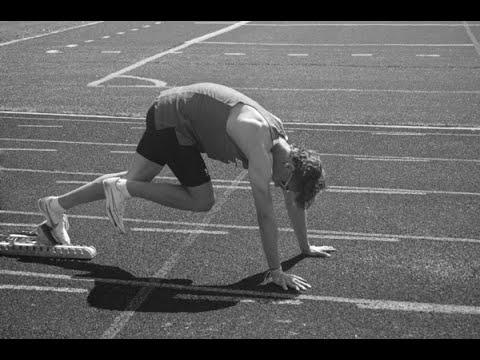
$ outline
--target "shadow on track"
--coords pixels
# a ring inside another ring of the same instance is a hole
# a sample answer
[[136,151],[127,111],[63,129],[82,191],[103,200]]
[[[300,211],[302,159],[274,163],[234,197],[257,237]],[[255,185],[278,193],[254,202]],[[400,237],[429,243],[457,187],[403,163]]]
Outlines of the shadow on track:
[[[262,284],[266,274],[265,272],[258,273],[226,286],[192,286],[193,281],[188,279],[171,279],[139,278],[118,267],[97,264],[89,262],[63,260],[59,259],[31,258],[18,258],[22,262],[38,263],[60,267],[71,270],[84,271],[84,274],[73,275],[73,278],[94,279],[94,287],[90,292],[87,299],[89,305],[96,308],[109,310],[124,311],[141,289],[146,286],[138,282],[147,282],[154,285],[145,302],[135,311],[140,312],[160,312],[175,313],[184,312],[189,313],[210,311],[230,307],[239,303],[243,299],[254,299],[258,302],[266,303],[279,300],[294,299],[299,293],[294,290],[284,291],[272,283]],[[282,262],[282,268],[286,271],[305,258],[302,254]],[[242,295],[241,291],[255,291],[256,295]],[[233,294],[227,293],[221,290],[232,290],[239,291]]]

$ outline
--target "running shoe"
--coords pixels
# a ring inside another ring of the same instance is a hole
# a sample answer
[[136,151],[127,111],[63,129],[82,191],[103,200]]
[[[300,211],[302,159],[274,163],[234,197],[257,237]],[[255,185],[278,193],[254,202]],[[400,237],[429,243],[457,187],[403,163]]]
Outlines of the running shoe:
[[69,224],[67,216],[63,211],[54,209],[52,205],[52,201],[55,200],[53,196],[38,199],[38,206],[40,210],[45,217],[47,226],[50,228],[50,232],[55,241],[60,245],[70,245],[71,241],[67,231],[69,228]]
[[125,226],[124,228],[123,218],[125,210],[125,203],[126,199],[118,187],[116,182],[121,179],[118,177],[114,177],[103,180],[103,186],[105,194],[106,204],[106,212],[113,225],[122,233],[126,233]]

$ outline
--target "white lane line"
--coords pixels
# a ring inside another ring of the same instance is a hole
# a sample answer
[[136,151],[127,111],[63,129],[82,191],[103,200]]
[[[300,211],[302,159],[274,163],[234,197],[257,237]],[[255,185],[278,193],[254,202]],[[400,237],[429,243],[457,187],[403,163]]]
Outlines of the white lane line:
[[162,23],[161,21],[154,22],[156,23],[154,24],[158,25]]
[[108,35],[104,36],[103,35],[102,39],[107,39],[111,37]]
[[122,51],[110,50],[105,50],[101,51],[101,53],[106,54],[120,54],[121,52]]
[[70,44],[65,46],[65,47],[69,48],[73,48],[78,47],[78,44]]
[[[397,239],[411,241],[431,241],[452,242],[480,244],[480,239],[466,238],[441,237],[425,236],[372,233],[350,232],[329,230],[308,229],[308,236],[330,235],[342,237],[348,237],[353,236],[359,239]],[[241,225],[205,223],[173,221],[148,219],[128,218],[124,218],[124,221],[137,223],[148,224],[176,226],[183,226],[202,227],[220,229],[226,229],[242,231],[258,231],[258,226],[246,225]],[[8,210],[0,210],[0,214],[31,216],[35,216],[44,217],[40,212],[32,212]],[[80,215],[68,214],[69,218],[76,219],[91,220],[110,221],[107,216],[100,216]],[[293,228],[285,228],[281,227],[277,230],[281,232],[293,232]]]
[[[139,120],[144,121],[144,117],[97,115],[81,114],[24,112],[0,110],[0,114],[15,115],[37,115],[42,117],[2,116],[1,119],[18,120],[58,121],[75,122],[85,122],[121,124],[140,124],[140,121],[119,121],[121,122],[106,120],[89,120],[90,118],[95,119],[111,119],[134,120]],[[463,125],[459,124],[458,126],[408,125],[365,124],[345,123],[318,123],[296,121],[292,122],[283,122],[283,124],[289,128],[292,126],[320,126],[337,127],[341,129],[340,131],[359,131],[354,129],[342,129],[347,127],[373,129],[378,128],[387,129],[436,130],[465,130],[475,132],[480,132],[480,127]],[[336,131],[329,129],[319,129],[322,131]],[[54,116],[59,118],[48,118],[44,116]],[[78,119],[66,119],[64,117],[70,118],[81,117]],[[469,134],[457,134],[460,136]],[[313,130],[307,128],[304,130]],[[437,134],[443,135],[441,132]]]
[[150,25],[143,25],[142,28],[150,28]]
[[229,56],[243,56],[246,54],[244,53],[224,53],[224,55]]
[[370,57],[374,54],[368,53],[355,53],[350,55],[353,57]]
[[[125,326],[141,305],[147,300],[153,289],[150,287],[143,287],[129,303],[122,314],[115,318],[115,319],[109,328],[103,333],[102,338],[114,338]],[[190,235],[183,243],[179,244],[175,253],[169,257],[163,265],[153,276],[153,278],[165,278],[178,261],[181,255],[183,250],[191,246],[197,238],[199,234],[195,233]],[[203,219],[204,223],[210,223],[213,218],[222,208],[224,204],[228,201],[229,197],[233,192],[233,190],[226,190],[207,215]],[[247,174],[247,170],[243,170],[234,181],[234,183],[242,180]]]
[[63,53],[59,50],[47,50],[46,53],[51,54]]
[[[421,190],[403,189],[381,188],[361,187],[357,187],[335,186],[331,185],[324,191],[328,193],[351,193],[362,194],[366,193],[370,194],[403,195],[419,195],[423,196],[431,194],[436,195],[471,196],[480,196],[480,193],[466,192],[438,191],[440,190]],[[220,188],[246,190],[250,191],[251,189],[248,181],[239,183],[243,183],[246,185],[219,185],[218,183],[226,182],[231,184],[231,180],[213,179],[212,178],[213,188]],[[68,180],[56,180],[57,184],[86,184],[90,181]],[[178,181],[176,177],[160,176],[156,176],[155,179],[171,181]],[[0,166],[0,171],[3,170]]]
[[296,57],[306,57],[310,55],[306,53],[290,53],[288,54],[287,55],[287,56]]
[[121,35],[125,34],[125,32],[118,32],[115,34]]
[[0,151],[21,151],[40,152],[55,152],[59,150],[55,149],[48,149],[30,148],[0,148]]
[[416,57],[440,57],[440,55],[438,54],[416,54]]
[[261,91],[298,92],[347,92],[370,93],[394,93],[417,94],[480,94],[480,90],[432,90],[410,89],[369,89],[347,88],[270,88],[248,87],[236,87],[237,90]]
[[95,41],[91,39],[90,39],[86,40],[85,39],[84,43],[91,43]]
[[463,21],[463,24],[466,31],[469,37],[473,44],[478,55],[480,56],[480,44],[473,33],[472,32],[470,28],[471,24],[470,26],[466,21]]
[[153,281],[142,281],[106,278],[84,278],[61,274],[39,273],[23,271],[16,271],[5,269],[0,269],[0,275],[9,276],[29,277],[93,283],[103,283],[121,285],[135,287],[142,286],[151,290],[155,288],[163,288],[181,291],[185,293],[176,295],[184,298],[217,301],[241,301],[246,303],[270,301],[287,305],[299,305],[299,301],[328,302],[354,305],[361,309],[402,311],[409,312],[419,312],[468,315],[480,315],[480,306],[430,303],[376,299],[350,298],[331,296],[325,296],[301,294],[297,295],[278,292],[265,292],[250,290],[230,289],[222,287],[208,287],[189,285],[181,285],[157,282]]
[[71,30],[94,25],[105,22],[103,21],[95,21],[97,22],[93,22],[76,26],[54,31],[47,33],[29,37],[14,40],[2,43],[0,43],[0,47],[3,46],[28,40],[33,39],[34,39],[46,36],[60,33]]
[[173,233],[194,234],[200,234],[221,235],[227,235],[230,233],[227,231],[214,231],[195,229],[179,229],[159,228],[132,228],[129,230],[136,232],[158,232]]
[[[480,159],[470,159],[448,158],[423,158],[411,157],[375,156],[356,154],[325,153],[319,153],[320,156],[343,157],[351,157],[357,160],[386,161],[432,161],[455,162],[465,162],[480,163]],[[70,141],[58,140],[34,139],[10,138],[0,138],[0,141],[22,142],[53,143],[61,144],[80,145],[109,146],[137,147],[137,144],[119,143],[111,143]],[[133,151],[121,151],[121,153],[133,153]]]
[[[245,26],[256,27],[254,26],[261,27],[373,27],[377,26],[382,27],[460,27],[464,26],[460,23],[250,23]],[[229,24],[233,22],[217,21],[205,21],[203,22],[194,22],[194,24],[201,25],[212,25]],[[479,28],[480,24],[473,24],[469,26],[478,27]]]
[[431,134],[436,135],[436,133],[422,133],[404,132],[373,132],[372,135],[392,136],[420,136],[433,135]]
[[249,22],[247,21],[242,21],[232,25],[219,30],[190,40],[180,45],[137,62],[116,72],[110,74],[100,79],[90,83],[86,86],[93,87],[98,86],[103,83],[118,76],[144,65],[150,62],[158,59],[162,57],[175,51],[177,51],[210,38],[220,35],[238,28]]
[[138,28],[133,28],[131,29],[129,30],[131,31],[138,31]]
[[37,128],[63,128],[63,125],[35,125],[27,124],[23,124],[21,125],[17,125],[17,127]]
[[18,285],[0,284],[0,290],[18,290],[41,291],[59,292],[68,293],[84,293],[88,292],[88,289],[80,288],[58,287],[35,286],[25,285]]
[[241,45],[264,46],[293,46],[316,47],[396,47],[394,46],[403,47],[473,47],[473,44],[457,43],[444,44],[438,43],[439,44],[413,43],[272,43],[250,42],[238,42],[216,41],[203,41],[198,44],[217,45]]

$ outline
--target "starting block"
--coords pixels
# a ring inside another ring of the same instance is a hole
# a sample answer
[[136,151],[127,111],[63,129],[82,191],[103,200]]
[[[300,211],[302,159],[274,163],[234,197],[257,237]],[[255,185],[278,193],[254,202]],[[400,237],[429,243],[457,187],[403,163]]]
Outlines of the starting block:
[[50,232],[50,229],[46,223],[42,223],[34,231],[19,231],[6,234],[0,233],[0,255],[15,256],[58,258],[64,259],[91,260],[96,256],[96,249],[91,246],[67,245],[58,245],[53,238]]

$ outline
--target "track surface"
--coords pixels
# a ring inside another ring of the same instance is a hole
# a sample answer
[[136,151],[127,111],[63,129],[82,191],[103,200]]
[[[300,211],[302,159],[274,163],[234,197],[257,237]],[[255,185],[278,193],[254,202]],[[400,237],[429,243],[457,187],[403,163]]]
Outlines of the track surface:
[[[279,192],[274,189],[274,203],[280,229],[279,243],[284,269],[308,279],[313,289],[301,294],[283,292],[270,284],[261,285],[265,267],[250,189],[244,169],[206,160],[214,183],[217,205],[208,213],[180,212],[135,199],[130,202],[126,215],[127,235],[117,235],[105,215],[103,201],[82,206],[70,212],[71,236],[75,243],[95,246],[99,255],[92,262],[79,262],[0,257],[0,290],[2,298],[0,338],[467,338],[480,338],[480,225],[479,89],[480,72],[479,23],[267,23],[250,22],[227,31],[234,23],[158,22],[42,23],[52,33],[37,37],[19,24],[0,24],[0,75],[2,79],[2,99],[0,103],[0,231],[25,228],[41,221],[35,202],[41,196],[64,193],[100,175],[125,170],[142,132],[144,114],[161,87],[204,81],[219,82],[242,90],[284,120],[291,141],[323,153],[329,186],[308,212],[311,243],[336,246],[338,252],[328,259],[301,258]],[[156,181],[175,181],[167,168]]]

